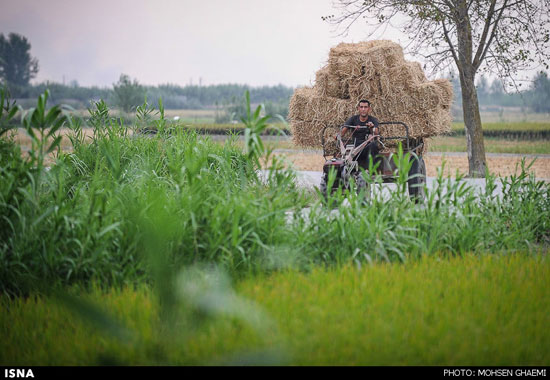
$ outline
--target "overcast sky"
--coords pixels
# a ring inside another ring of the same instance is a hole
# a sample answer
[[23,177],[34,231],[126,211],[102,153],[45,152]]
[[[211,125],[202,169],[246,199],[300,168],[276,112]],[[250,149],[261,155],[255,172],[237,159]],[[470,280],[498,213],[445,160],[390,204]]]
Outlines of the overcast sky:
[[[39,60],[40,71],[33,83],[48,80],[69,83],[76,79],[80,85],[111,86],[123,72],[145,84],[153,85],[165,83],[184,85],[191,83],[207,85],[225,83],[248,84],[254,86],[283,84],[288,86],[309,85],[314,81],[316,71],[326,63],[330,47],[342,42],[357,42],[366,39],[367,29],[358,24],[347,37],[339,36],[332,26],[321,20],[322,16],[336,13],[330,0],[86,0],[0,0],[0,32],[7,36],[11,31],[24,35],[32,45],[31,54]],[[400,42],[397,35],[385,34],[384,38]]]

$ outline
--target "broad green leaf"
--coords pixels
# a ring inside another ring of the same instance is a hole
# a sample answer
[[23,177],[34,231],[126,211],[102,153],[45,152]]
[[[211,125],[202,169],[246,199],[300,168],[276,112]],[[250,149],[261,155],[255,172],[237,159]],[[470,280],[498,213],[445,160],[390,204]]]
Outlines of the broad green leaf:
[[63,136],[57,136],[51,144],[49,148],[47,149],[46,154],[48,154],[50,153],[58,147],[59,147],[62,137]]

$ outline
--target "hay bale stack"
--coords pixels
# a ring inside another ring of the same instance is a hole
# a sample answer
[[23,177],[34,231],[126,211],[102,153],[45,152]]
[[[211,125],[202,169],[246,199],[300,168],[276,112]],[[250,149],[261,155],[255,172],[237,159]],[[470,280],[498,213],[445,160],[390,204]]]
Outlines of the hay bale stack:
[[[356,112],[357,101],[364,98],[372,101],[372,115],[383,121],[402,121],[408,125],[411,137],[430,137],[450,131],[451,125],[450,107],[453,94],[450,81],[442,79],[428,81],[419,63],[405,61],[401,46],[390,41],[381,40],[356,43],[342,43],[330,49],[328,64],[316,72],[316,82],[313,88],[306,87],[296,89],[290,102],[289,117],[295,143],[300,146],[309,147],[319,147],[321,143],[321,131],[327,126],[335,129],[326,133],[334,135],[340,125]],[[404,136],[403,129],[397,126],[393,127],[384,126],[381,131],[382,136]]]

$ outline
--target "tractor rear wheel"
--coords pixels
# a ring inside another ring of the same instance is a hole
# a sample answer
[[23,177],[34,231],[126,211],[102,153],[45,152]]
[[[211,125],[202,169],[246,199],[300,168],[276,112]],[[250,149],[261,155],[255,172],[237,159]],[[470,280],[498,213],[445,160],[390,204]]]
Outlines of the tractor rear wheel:
[[413,155],[411,159],[412,161],[412,165],[410,171],[409,170],[408,188],[410,198],[417,203],[424,202],[425,198],[426,169],[425,163],[422,156]]

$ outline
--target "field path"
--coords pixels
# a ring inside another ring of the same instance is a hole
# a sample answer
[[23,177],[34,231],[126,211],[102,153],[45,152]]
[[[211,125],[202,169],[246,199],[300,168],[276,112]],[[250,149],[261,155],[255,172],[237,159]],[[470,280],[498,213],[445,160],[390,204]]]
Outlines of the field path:
[[[487,153],[486,156],[488,165],[490,172],[499,176],[508,176],[518,172],[523,158],[528,165],[532,160],[535,160],[529,171],[534,173],[536,178],[546,179],[550,180],[550,154],[513,154]],[[467,174],[468,170],[468,162],[467,153],[463,152],[429,152],[425,157],[428,177],[436,177],[438,168],[445,162],[444,171],[445,176],[449,175],[454,177],[457,171],[462,174]],[[313,171],[321,172],[324,161],[321,150],[302,150],[278,149],[273,152],[280,157],[284,156],[288,161],[292,163],[296,170],[305,171]]]

